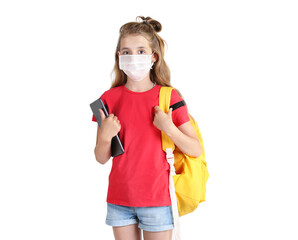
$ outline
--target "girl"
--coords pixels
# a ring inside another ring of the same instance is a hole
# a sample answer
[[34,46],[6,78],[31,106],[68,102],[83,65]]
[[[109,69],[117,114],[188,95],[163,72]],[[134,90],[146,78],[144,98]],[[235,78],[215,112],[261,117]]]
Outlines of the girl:
[[[202,150],[196,134],[190,123],[186,107],[181,107],[172,112],[172,108],[168,113],[164,113],[158,106],[159,102],[159,93],[161,86],[170,86],[170,72],[164,59],[164,40],[157,34],[163,29],[159,22],[148,17],[136,17],[141,21],[125,23],[120,29],[120,34],[115,54],[114,79],[111,89],[105,92],[101,97],[109,112],[109,117],[105,118],[102,110],[100,110],[102,121],[101,127],[97,131],[96,147],[94,151],[96,160],[103,165],[111,158],[111,138],[119,133],[119,137],[125,149],[125,153],[113,158],[113,163],[109,179],[109,185],[107,197],[107,211],[106,224],[112,226],[114,234],[116,240],[141,240],[141,229],[145,240],[170,240],[172,235],[173,223],[169,190],[169,166],[161,146],[161,131],[165,132],[182,152],[197,157],[201,154]],[[177,91],[172,90],[171,105],[183,100]],[[97,121],[93,115],[93,121]]]

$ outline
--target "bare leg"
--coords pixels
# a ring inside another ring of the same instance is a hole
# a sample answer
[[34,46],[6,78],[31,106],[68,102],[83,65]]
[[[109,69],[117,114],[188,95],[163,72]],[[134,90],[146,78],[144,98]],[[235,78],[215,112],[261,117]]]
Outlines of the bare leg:
[[141,231],[138,227],[137,224],[133,224],[131,225],[120,227],[113,227],[113,229],[115,240],[141,240]]
[[155,232],[151,232],[143,231],[144,236],[144,240],[171,240],[172,238],[172,231],[174,230],[166,230],[168,231]]

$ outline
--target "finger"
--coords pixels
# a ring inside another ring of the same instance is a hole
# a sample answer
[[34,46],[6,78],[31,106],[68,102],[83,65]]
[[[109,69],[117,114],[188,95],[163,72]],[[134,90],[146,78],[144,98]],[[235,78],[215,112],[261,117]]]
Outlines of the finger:
[[119,125],[120,123],[117,119],[113,119],[113,121],[115,125]]
[[172,119],[172,113],[173,109],[171,107],[168,112],[168,117],[169,115]]
[[106,118],[104,113],[102,109],[99,109],[100,115],[102,120],[104,120]]
[[158,112],[158,111],[162,111],[160,107],[159,106],[155,106],[154,109],[154,110]]
[[117,116],[113,115],[112,116],[110,115],[112,120],[117,123],[118,119]]
[[117,124],[120,129],[121,127],[121,125],[119,121],[118,120]]

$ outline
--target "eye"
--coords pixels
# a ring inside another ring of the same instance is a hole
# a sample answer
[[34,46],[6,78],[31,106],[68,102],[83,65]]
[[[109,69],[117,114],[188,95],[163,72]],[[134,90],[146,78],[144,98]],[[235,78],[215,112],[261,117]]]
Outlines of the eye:
[[145,51],[143,50],[139,50],[139,54],[145,54]]
[[124,51],[123,50],[122,55],[129,55],[129,52],[128,51]]

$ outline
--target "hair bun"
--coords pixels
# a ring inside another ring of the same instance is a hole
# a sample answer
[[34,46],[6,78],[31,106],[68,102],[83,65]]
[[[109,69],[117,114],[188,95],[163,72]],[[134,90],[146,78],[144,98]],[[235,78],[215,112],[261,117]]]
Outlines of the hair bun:
[[143,22],[144,23],[151,25],[153,29],[157,32],[160,32],[162,29],[162,25],[156,20],[155,20],[150,17],[138,16],[137,19],[141,19]]

